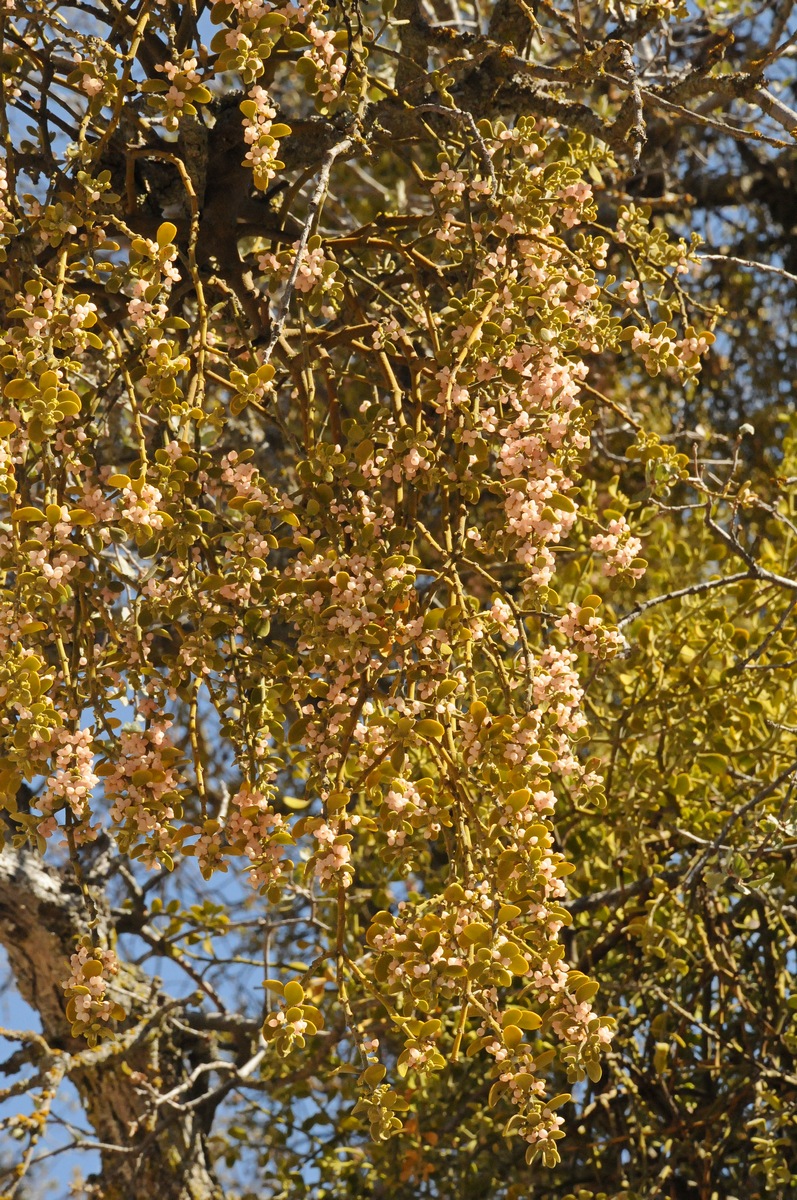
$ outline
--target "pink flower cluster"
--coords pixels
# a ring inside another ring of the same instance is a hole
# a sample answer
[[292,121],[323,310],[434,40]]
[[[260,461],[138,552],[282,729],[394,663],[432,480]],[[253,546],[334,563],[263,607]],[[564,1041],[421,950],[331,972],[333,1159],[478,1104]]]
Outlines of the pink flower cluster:
[[[262,792],[255,789],[243,788],[231,799],[232,809],[227,821],[226,836],[228,843],[238,851],[242,851],[252,864],[249,877],[252,886],[260,889],[270,887],[277,883],[289,865],[284,861],[285,843],[291,843],[284,816],[274,811],[269,800]],[[285,834],[281,842],[276,839],[274,834]]]
[[[324,290],[329,287],[331,281],[329,273],[324,271],[325,265],[331,261],[326,255],[323,246],[317,245],[312,248],[306,246],[302,249],[294,286],[297,291],[303,294],[307,294],[318,288]],[[272,280],[283,282],[292,274],[300,247],[298,240],[293,247],[293,254],[282,253],[279,257],[271,252],[260,256],[258,260],[259,269],[270,276]]]
[[641,578],[646,570],[644,565],[633,565],[638,558],[642,547],[640,539],[632,535],[625,516],[619,516],[610,520],[605,532],[594,535],[590,540],[591,549],[606,556],[602,569],[606,576],[624,574],[636,580]]
[[255,186],[265,191],[279,168],[279,141],[272,133],[276,111],[268,91],[259,84],[255,84],[248,92],[248,101],[244,102],[244,140],[249,148],[245,155],[245,161],[252,167]]
[[164,518],[158,507],[163,497],[160,489],[140,479],[135,485],[125,486],[122,490],[122,515],[135,526],[144,526],[154,531],[163,528]]
[[55,747],[50,772],[46,779],[44,789],[34,802],[43,816],[38,826],[38,833],[47,838],[58,828],[56,814],[67,806],[78,822],[78,826],[73,828],[73,835],[77,843],[90,841],[97,837],[97,829],[89,826],[89,803],[90,797],[99,780],[93,768],[95,754],[91,729],[84,729],[71,732],[65,728],[57,730],[54,737]]
[[313,836],[319,841],[319,849],[313,858],[314,873],[321,884],[325,885],[334,879],[347,888],[352,880],[353,872],[347,869],[351,859],[350,836],[343,833],[339,822],[334,821],[330,824],[325,822],[313,830]]
[[618,630],[606,627],[597,614],[584,617],[579,605],[569,602],[566,612],[555,622],[556,628],[571,640],[577,648],[596,658],[608,659],[618,652],[625,644],[625,640]]
[[62,507],[62,519],[54,524],[48,523],[37,526],[31,530],[31,541],[35,541],[39,545],[26,551],[28,562],[31,569],[40,572],[49,589],[56,589],[61,583],[66,583],[80,561],[74,550],[71,540],[72,526],[67,507]]
[[158,861],[160,851],[167,852],[174,847],[169,823],[175,819],[175,806],[180,800],[178,789],[180,781],[175,765],[180,753],[171,744],[167,735],[172,722],[163,716],[153,720],[146,729],[123,730],[120,735],[118,752],[112,759],[104,779],[105,792],[111,802],[110,814],[113,821],[124,828],[126,842],[131,845],[142,843],[139,859],[145,866],[154,867]]
[[143,330],[151,330],[165,319],[167,312],[166,297],[173,284],[179,280],[180,274],[175,262],[178,253],[176,245],[168,244],[161,246],[148,239],[136,239],[137,255],[131,256],[132,296],[128,301],[128,312],[134,325]]
[[334,32],[322,29],[313,21],[309,21],[305,27],[305,33],[311,43],[310,47],[304,51],[303,58],[310,61],[316,69],[318,92],[324,104],[331,104],[339,95],[341,81],[346,71],[346,57],[334,44]]
[[118,1015],[118,1007],[106,995],[109,982],[118,972],[119,964],[115,952],[110,949],[94,949],[83,943],[70,958],[70,977],[61,983],[72,1007],[73,1024],[88,1024],[97,1020],[106,1022]]
[[433,841],[439,836],[441,828],[439,809],[432,796],[419,790],[415,783],[400,775],[393,779],[385,797],[380,814],[380,820],[388,847],[399,851],[403,848],[408,837],[420,836]]

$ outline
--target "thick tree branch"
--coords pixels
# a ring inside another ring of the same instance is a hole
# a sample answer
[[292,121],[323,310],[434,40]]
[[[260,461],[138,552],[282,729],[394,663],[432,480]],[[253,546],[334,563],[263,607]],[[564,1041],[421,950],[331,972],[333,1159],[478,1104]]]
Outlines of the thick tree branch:
[[[167,1017],[174,1004],[153,989],[150,981],[131,966],[122,965],[115,997],[128,1009],[128,1019],[117,1040],[106,1043],[92,1050],[70,1036],[62,982],[69,972],[69,956],[88,922],[82,895],[67,874],[46,863],[39,854],[27,848],[15,850],[7,845],[0,853],[0,935],[20,996],[40,1015],[46,1045],[66,1058],[66,1074],[78,1091],[98,1140],[108,1148],[103,1151],[103,1200],[128,1200],[135,1195],[157,1195],[166,1200],[222,1200],[205,1147],[205,1122],[201,1108],[170,1108],[168,1117],[153,1124],[148,1121],[149,1102],[136,1081],[135,1071],[146,1078],[156,1060],[163,1088],[182,1088],[199,1065],[190,1066],[203,1042],[199,1039],[189,1046]],[[97,936],[108,944],[115,939],[107,910],[101,907]]]

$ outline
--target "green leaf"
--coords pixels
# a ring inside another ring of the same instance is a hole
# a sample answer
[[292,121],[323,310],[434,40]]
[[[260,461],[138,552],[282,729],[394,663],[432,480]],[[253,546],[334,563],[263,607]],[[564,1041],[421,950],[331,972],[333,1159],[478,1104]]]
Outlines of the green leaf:
[[443,725],[438,720],[425,718],[417,722],[414,727],[416,733],[422,738],[429,739],[439,740],[443,737],[445,730]]
[[156,237],[157,245],[162,249],[173,243],[177,233],[177,227],[172,222],[168,221],[161,224],[157,231]]

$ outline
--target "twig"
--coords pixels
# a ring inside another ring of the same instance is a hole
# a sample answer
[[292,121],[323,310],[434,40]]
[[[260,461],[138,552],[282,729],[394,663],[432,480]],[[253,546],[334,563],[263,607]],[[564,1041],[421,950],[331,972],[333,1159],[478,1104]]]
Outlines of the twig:
[[[777,623],[767,634],[760,644],[741,662],[737,664],[737,670],[741,671],[758,660],[775,637],[781,632],[797,603],[797,594],[792,599]],[[782,666],[786,664],[776,664]]]
[[275,315],[268,340],[263,348],[261,365],[268,363],[281,336],[287,319],[290,303],[294,290],[312,228],[325,198],[329,184],[330,173],[335,160],[350,149],[354,142],[349,138],[345,138],[330,149],[323,159],[317,183],[310,200],[302,231],[298,241],[295,258]]
[[717,588],[729,586],[747,579],[754,578],[750,572],[741,572],[734,575],[687,586],[650,599],[642,603],[616,623],[621,628],[649,609],[672,600],[687,596],[700,594]]
[[643,429],[642,423],[637,420],[621,406],[598,390],[587,383],[583,381],[579,385],[581,389],[586,391],[593,395],[618,415],[633,428],[639,432]]
[[471,113],[458,108],[432,104],[426,104],[413,107],[413,113],[431,112],[443,116],[453,117],[467,125],[478,149],[483,170],[490,180],[491,194],[495,195],[498,189],[498,185],[492,160],[484,140]]
[[711,855],[721,847],[734,824],[747,812],[769,797],[779,787],[797,773],[797,760],[772,781],[731,813],[715,838],[694,862],[684,878],[684,889],[695,886],[699,873]]
[[797,112],[787,106],[767,89],[763,87],[759,87],[752,93],[762,110],[791,134],[797,133]]
[[761,566],[756,561],[752,554],[744,548],[735,536],[729,533],[713,520],[707,506],[705,523],[728,547],[733,553],[747,564],[749,569],[748,574],[750,578],[761,580],[772,583],[791,591],[797,592],[797,580],[786,577]]
[[797,276],[782,268],[729,255],[705,254],[698,254],[698,258],[703,261],[727,262],[765,272],[777,274],[797,284]]

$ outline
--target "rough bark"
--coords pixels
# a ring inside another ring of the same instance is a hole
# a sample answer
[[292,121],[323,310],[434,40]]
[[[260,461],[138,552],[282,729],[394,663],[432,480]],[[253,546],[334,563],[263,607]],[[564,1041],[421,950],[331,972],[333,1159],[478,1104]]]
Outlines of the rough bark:
[[[208,1039],[187,1033],[172,1020],[176,1005],[130,965],[122,964],[114,995],[129,1012],[115,1039],[92,1049],[70,1036],[61,981],[68,975],[68,957],[89,918],[82,893],[69,876],[46,863],[41,856],[27,848],[16,850],[6,846],[0,853],[0,936],[20,995],[41,1017],[42,1035],[54,1056],[65,1056],[67,1076],[76,1087],[102,1150],[102,1183],[92,1193],[104,1200],[127,1200],[140,1195],[158,1195],[161,1200],[221,1200],[222,1195],[206,1151],[207,1116],[195,1091],[183,1093],[178,1106],[164,1105],[155,1113],[146,1083],[164,1093],[184,1082],[209,1048]],[[106,938],[111,931],[109,911],[100,908],[98,933]]]

